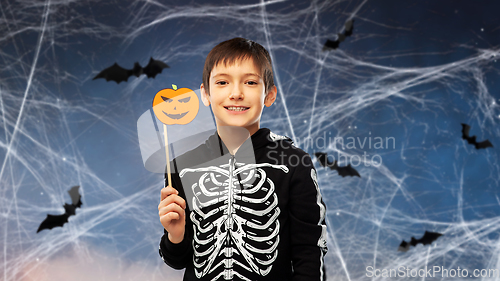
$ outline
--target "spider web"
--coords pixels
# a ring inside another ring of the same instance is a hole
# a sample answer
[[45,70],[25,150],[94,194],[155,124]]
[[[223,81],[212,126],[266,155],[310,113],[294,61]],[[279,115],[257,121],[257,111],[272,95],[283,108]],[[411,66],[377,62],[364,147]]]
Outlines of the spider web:
[[[261,126],[290,137],[307,153],[325,152],[343,165],[351,164],[362,177],[343,177],[316,164],[320,188],[327,207],[328,253],[325,260],[328,280],[361,280],[367,277],[368,269],[422,269],[436,266],[445,269],[499,269],[499,179],[498,150],[500,146],[498,78],[499,36],[498,3],[484,0],[481,5],[448,1],[424,4],[419,1],[256,1],[185,3],[170,1],[0,1],[0,277],[4,280],[182,280],[181,273],[170,269],[158,257],[158,244],[163,231],[157,216],[162,176],[143,169],[135,122],[149,108],[155,92],[172,84],[193,89],[200,86],[204,60],[210,49],[221,41],[240,36],[259,42],[271,52],[278,94],[277,103],[264,110]],[[137,62],[144,66],[152,56],[171,65],[154,79],[136,76],[121,84],[91,79],[100,71],[116,62],[127,69]],[[64,226],[35,233],[47,214],[63,214],[63,204],[71,202],[66,190],[79,184],[83,204]],[[411,247],[406,253],[396,251],[402,240],[421,237],[426,230],[444,234],[433,245]],[[478,151],[461,139],[461,123],[468,123],[479,140],[489,139],[495,147]],[[348,19],[354,19],[353,35],[347,37],[336,50],[322,51],[324,42],[335,39]],[[451,280],[455,277],[436,274],[438,280]]]

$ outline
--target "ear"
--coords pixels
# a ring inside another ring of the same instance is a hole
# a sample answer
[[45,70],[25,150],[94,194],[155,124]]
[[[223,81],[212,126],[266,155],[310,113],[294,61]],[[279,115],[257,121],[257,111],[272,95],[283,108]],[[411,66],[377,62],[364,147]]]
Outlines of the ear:
[[200,87],[200,90],[203,104],[206,106],[209,106],[211,104],[210,100],[210,96],[206,93],[203,83],[202,83]]
[[277,94],[277,90],[276,86],[273,86],[268,92],[265,98],[264,104],[268,107],[269,107],[273,104],[276,99]]

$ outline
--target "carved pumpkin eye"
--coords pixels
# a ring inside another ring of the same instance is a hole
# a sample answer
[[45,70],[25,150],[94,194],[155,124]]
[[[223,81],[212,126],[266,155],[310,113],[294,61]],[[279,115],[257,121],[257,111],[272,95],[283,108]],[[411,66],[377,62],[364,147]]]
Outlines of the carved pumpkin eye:
[[179,102],[184,103],[186,103],[190,101],[191,97],[185,97],[187,98],[179,99]]
[[170,102],[168,103],[172,102],[172,99],[171,99],[167,97],[161,96],[161,98],[166,102]]

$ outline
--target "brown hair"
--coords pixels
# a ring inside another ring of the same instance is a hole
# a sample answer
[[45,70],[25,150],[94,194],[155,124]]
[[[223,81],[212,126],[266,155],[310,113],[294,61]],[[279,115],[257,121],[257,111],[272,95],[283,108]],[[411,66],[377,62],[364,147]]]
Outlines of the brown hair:
[[260,73],[263,77],[266,94],[270,91],[274,84],[272,65],[270,56],[267,50],[259,44],[253,41],[243,38],[238,37],[220,43],[212,49],[206,58],[203,73],[203,84],[207,94],[210,94],[209,87],[209,80],[212,69],[220,63],[225,65],[234,64],[237,60],[252,59],[258,69],[260,69]]

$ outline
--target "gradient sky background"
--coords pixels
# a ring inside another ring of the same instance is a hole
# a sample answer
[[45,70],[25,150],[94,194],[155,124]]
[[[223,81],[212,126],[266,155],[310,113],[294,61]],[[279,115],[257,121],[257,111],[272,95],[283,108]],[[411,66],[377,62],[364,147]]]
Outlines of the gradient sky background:
[[[366,267],[387,268],[408,267],[412,269],[436,266],[451,269],[500,269],[500,203],[499,192],[500,104],[499,83],[500,3],[496,1],[357,1],[203,1],[187,3],[175,1],[24,1],[0,0],[0,280],[181,280],[182,272],[169,269],[158,256],[158,243],[163,231],[156,212],[164,176],[149,172],[143,166],[137,135],[137,119],[149,108],[156,92],[173,84],[194,89],[199,88],[205,56],[216,43],[238,36],[258,41],[271,52],[279,95],[273,107],[264,110],[262,126],[292,138],[310,154],[321,151],[333,156],[346,155],[362,176],[341,178],[336,172],[317,167],[324,201],[327,205],[329,233],[326,263],[329,280],[360,280],[366,278]],[[92,79],[97,73],[116,62],[129,69],[136,61],[145,66],[150,57],[164,61],[170,66],[154,79],[131,77],[125,84]],[[66,190],[80,184],[83,205],[64,227],[35,233],[46,214],[63,214],[62,204],[71,202]],[[425,230],[444,233],[433,245],[413,247],[406,253],[396,251],[402,239],[421,238]],[[461,139],[461,123],[468,123],[479,140],[489,139],[495,147],[478,151]],[[336,50],[322,51],[323,44],[344,30],[344,22],[354,18],[354,32]],[[355,147],[345,148],[328,144],[334,137],[355,138]],[[377,137],[394,138],[394,144],[376,148],[367,145]],[[365,163],[355,160],[366,153],[369,157]],[[314,146],[305,146],[307,139],[313,140]]]

